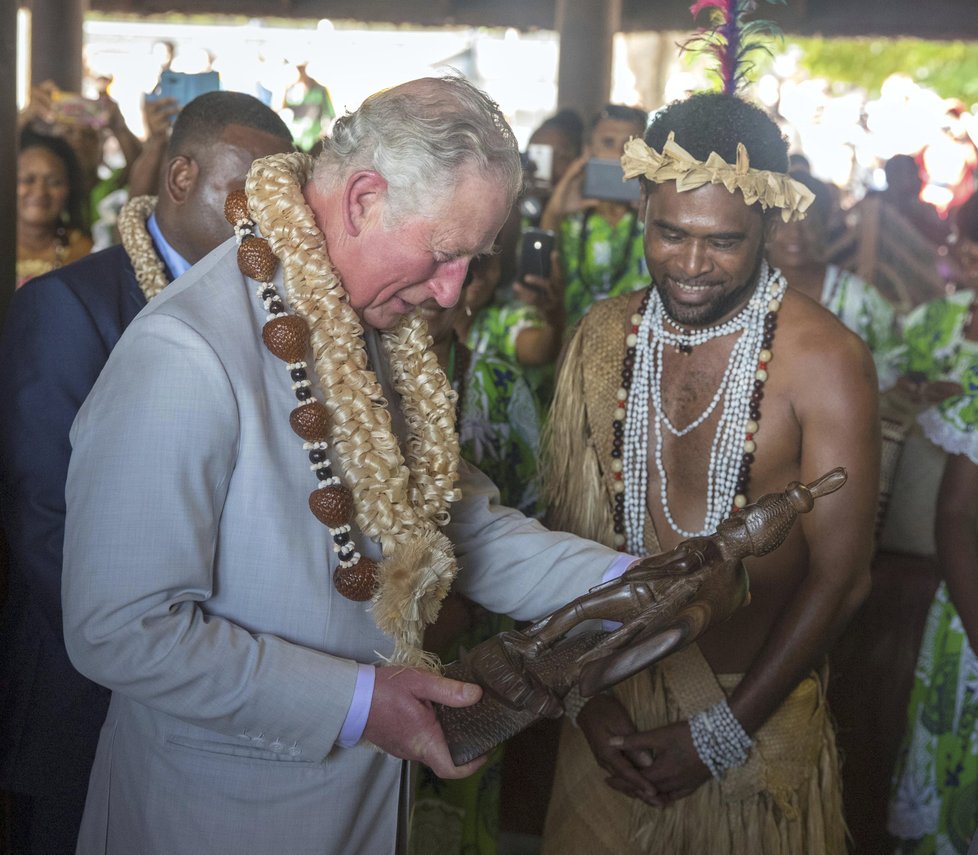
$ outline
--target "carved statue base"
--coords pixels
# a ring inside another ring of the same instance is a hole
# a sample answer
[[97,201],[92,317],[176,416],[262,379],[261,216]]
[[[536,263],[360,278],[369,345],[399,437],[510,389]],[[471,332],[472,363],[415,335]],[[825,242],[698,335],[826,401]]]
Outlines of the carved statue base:
[[[558,718],[563,712],[562,703],[541,711],[531,703],[512,702],[494,688],[497,682],[476,670],[479,664],[472,660],[497,655],[501,663],[498,682],[513,684],[519,678],[518,665],[504,648],[501,636],[496,636],[445,669],[445,675],[454,679],[477,683],[484,688],[483,697],[475,705],[463,708],[439,707],[439,716],[455,765],[462,765],[486,753],[543,717]],[[537,691],[543,693],[552,692],[546,698],[563,698],[572,686],[562,686],[576,661],[606,636],[607,632],[583,632],[568,639],[533,660],[533,677],[539,687]],[[471,656],[476,651],[480,651],[481,657]]]
[[[835,469],[807,486],[794,482],[782,493],[769,494],[721,522],[713,535],[685,540],[672,551],[641,560],[619,578],[599,586],[521,632],[504,632],[483,642],[446,668],[446,676],[479,684],[484,690],[479,703],[463,708],[435,706],[456,766],[477,758],[542,717],[560,717],[567,693],[575,686],[584,698],[610,687],[695,640],[711,625],[721,622],[748,599],[748,582],[742,559],[766,554],[782,544],[799,513],[811,512],[816,498],[838,490],[846,480],[845,469]],[[599,621],[611,621],[619,626],[607,632]],[[569,636],[568,632],[586,621],[592,622]]]

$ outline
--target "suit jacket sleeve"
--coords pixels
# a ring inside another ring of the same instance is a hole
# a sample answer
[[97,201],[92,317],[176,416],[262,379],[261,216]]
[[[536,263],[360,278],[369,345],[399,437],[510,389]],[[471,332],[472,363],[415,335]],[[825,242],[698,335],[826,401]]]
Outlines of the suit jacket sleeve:
[[64,491],[70,454],[69,427],[108,357],[109,348],[84,302],[60,277],[49,276],[33,280],[17,291],[10,306],[0,344],[0,396],[5,411],[0,422],[0,479],[3,485],[2,513],[9,542],[12,564],[22,584],[28,586],[31,601],[58,639],[62,636],[61,579],[65,510]]
[[473,466],[463,462],[460,466],[462,501],[452,507],[452,521],[445,531],[455,545],[459,566],[456,589],[492,611],[510,615],[520,620],[533,620],[549,613],[602,582],[604,574],[621,555],[614,550],[567,533],[547,531],[540,523],[498,503],[498,490],[487,477]]
[[[220,359],[205,339],[182,321],[157,311],[135,320],[121,340],[71,432],[74,449],[68,475],[64,586],[65,642],[75,667],[92,679],[151,708],[199,726],[235,737],[244,733],[273,732],[307,758],[326,756],[338,735],[352,698],[358,664],[239,624],[232,613],[217,615],[205,607],[221,579],[215,571],[217,538],[228,487],[238,456],[241,437],[236,394]],[[238,520],[237,525],[270,525],[266,519]]]

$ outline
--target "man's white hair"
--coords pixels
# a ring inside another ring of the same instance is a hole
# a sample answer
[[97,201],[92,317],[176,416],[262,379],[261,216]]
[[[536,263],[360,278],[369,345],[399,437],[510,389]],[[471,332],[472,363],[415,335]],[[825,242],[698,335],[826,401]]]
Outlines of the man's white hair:
[[465,172],[492,178],[508,190],[511,204],[521,189],[523,179],[517,142],[496,102],[461,77],[419,79],[369,96],[357,110],[338,119],[315,164],[314,178],[324,191],[335,190],[354,172],[366,169],[377,171],[388,183],[387,225],[393,225],[412,215],[436,216]]

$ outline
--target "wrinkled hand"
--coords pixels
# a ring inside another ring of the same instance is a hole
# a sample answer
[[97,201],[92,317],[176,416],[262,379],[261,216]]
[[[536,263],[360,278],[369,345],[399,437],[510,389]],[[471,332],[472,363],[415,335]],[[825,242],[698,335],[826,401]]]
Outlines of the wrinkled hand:
[[578,715],[577,724],[585,735],[596,761],[607,774],[606,783],[612,788],[630,797],[639,799],[652,806],[661,806],[665,804],[654,784],[644,776],[655,762],[653,753],[642,747],[634,750],[612,744],[615,740],[639,735],[628,713],[618,700],[611,696],[602,694],[591,698]]
[[433,708],[433,702],[452,707],[472,706],[481,696],[481,689],[476,685],[453,680],[412,668],[396,666],[381,666],[376,668],[374,692],[363,737],[383,750],[399,758],[419,761],[430,767],[437,776],[444,779],[463,778],[475,772],[486,761],[484,756],[460,767],[454,766],[444,735]]
[[711,777],[709,771],[701,761],[693,744],[688,722],[682,721],[649,731],[621,735],[610,738],[611,749],[634,754],[646,753],[653,758],[652,762],[640,770],[643,779],[658,795],[660,805],[667,805],[691,794]]

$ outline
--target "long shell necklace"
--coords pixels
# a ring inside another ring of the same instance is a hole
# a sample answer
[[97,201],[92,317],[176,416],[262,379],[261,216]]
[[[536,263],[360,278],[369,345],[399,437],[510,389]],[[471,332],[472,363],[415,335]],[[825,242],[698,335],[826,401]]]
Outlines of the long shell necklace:
[[[653,456],[659,480],[659,497],[665,519],[674,532],[686,538],[711,534],[724,517],[746,505],[751,465],[754,459],[763,388],[767,378],[777,320],[777,316],[787,284],[779,271],[770,269],[763,262],[757,288],[744,308],[735,317],[715,327],[685,331],[667,316],[657,291],[650,289],[631,321],[613,425],[613,476],[615,484],[614,520],[616,545],[639,555],[644,548],[644,524],[648,480],[650,423],[656,428]],[[662,390],[663,353],[667,345],[685,353],[712,339],[740,332],[717,389],[703,411],[685,425],[675,425],[664,411]],[[706,488],[707,506],[703,527],[698,531],[687,530],[676,524],[668,498],[668,479],[663,460],[665,434],[681,439],[703,425],[719,408],[720,412],[711,446]],[[643,394],[629,394],[634,383]]]

